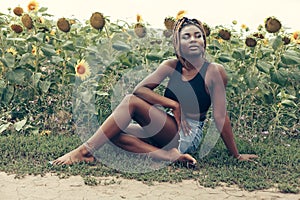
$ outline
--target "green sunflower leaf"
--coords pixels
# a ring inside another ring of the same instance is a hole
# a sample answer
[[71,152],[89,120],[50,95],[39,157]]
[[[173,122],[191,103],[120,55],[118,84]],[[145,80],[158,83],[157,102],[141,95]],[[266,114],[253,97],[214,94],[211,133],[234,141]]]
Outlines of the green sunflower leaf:
[[39,83],[39,87],[42,91],[43,93],[47,93],[52,83],[49,81],[40,81]]
[[48,57],[56,55],[56,52],[53,46],[49,45],[44,45],[46,46],[42,46],[41,49],[45,56],[50,56]]
[[10,103],[11,100],[15,92],[15,90],[13,86],[12,85],[8,85],[6,86],[8,87],[4,88],[2,96],[2,102],[6,104]]
[[259,60],[258,60],[256,64],[257,69],[260,71],[265,73],[269,73],[269,71],[272,67],[271,63],[265,61]]
[[240,49],[235,49],[232,54],[232,57],[238,60],[244,60],[245,58],[245,49],[242,49],[238,48]]
[[280,36],[278,36],[273,40],[272,45],[273,50],[275,50],[275,51],[283,44],[282,37]]
[[48,8],[46,7],[41,7],[38,11],[40,12],[44,12],[48,10]]
[[283,64],[289,65],[293,65],[300,64],[300,58],[293,55],[285,54],[284,53],[281,57],[281,60]]
[[6,53],[4,56],[4,58],[0,58],[0,60],[3,64],[4,66],[10,68],[14,67],[15,61],[15,57],[10,53]]
[[222,62],[230,62],[235,60],[230,56],[226,54],[222,54],[217,58]]
[[62,49],[66,50],[75,51],[76,50],[74,46],[73,42],[68,40],[69,41],[67,41],[62,45]]
[[128,51],[132,48],[130,46],[125,43],[121,41],[117,41],[113,43],[112,46],[113,48],[119,51]]
[[282,99],[281,104],[288,107],[297,107],[297,105],[294,101],[287,99],[283,100]]
[[280,70],[283,68],[279,68],[281,69],[275,71],[274,68],[271,68],[270,71],[270,76],[272,81],[282,86],[286,86],[285,85],[287,82],[286,75],[283,70]]

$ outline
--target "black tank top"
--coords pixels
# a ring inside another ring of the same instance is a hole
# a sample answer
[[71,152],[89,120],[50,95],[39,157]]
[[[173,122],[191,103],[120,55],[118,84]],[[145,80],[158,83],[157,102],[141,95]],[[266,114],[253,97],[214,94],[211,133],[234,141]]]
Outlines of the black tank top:
[[[210,95],[206,92],[205,85],[205,77],[207,69],[210,63],[205,62],[201,68],[199,73],[192,79],[188,81],[182,81],[182,65],[178,60],[176,68],[171,76],[164,94],[164,96],[176,101],[180,103],[183,112],[197,114],[202,113],[206,113],[210,107],[211,103]],[[201,117],[200,121],[204,120]],[[204,118],[205,120],[205,115]]]

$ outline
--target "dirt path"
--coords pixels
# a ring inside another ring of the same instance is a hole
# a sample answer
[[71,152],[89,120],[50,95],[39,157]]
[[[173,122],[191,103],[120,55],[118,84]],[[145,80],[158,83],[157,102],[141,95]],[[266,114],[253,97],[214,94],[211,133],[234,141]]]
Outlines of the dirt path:
[[[98,181],[101,181],[101,184],[96,186],[91,186],[85,185],[81,176],[73,176],[65,179],[61,179],[54,175],[48,174],[44,177],[38,176],[26,176],[20,179],[15,179],[15,175],[7,175],[6,173],[0,172],[0,199],[3,200],[125,200],[198,200],[213,200],[218,199],[235,200],[240,199],[271,200],[283,199],[290,200],[300,200],[300,194],[286,194],[280,193],[274,189],[261,191],[249,192],[241,190],[235,187],[219,187],[215,189],[207,188],[198,185],[196,181],[189,180],[174,184],[166,183],[159,183],[149,186],[140,182],[133,180],[110,178],[97,178]],[[116,182],[112,184],[109,184],[112,180]]]

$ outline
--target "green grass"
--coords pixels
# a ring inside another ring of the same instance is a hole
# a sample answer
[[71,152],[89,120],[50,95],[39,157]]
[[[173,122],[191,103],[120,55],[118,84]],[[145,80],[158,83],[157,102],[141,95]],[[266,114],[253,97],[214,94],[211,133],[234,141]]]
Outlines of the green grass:
[[[81,140],[77,136],[55,135],[46,136],[32,135],[11,134],[0,136],[0,144],[1,148],[0,161],[0,171],[15,174],[17,178],[28,174],[35,175],[43,175],[50,172],[55,173],[61,178],[65,178],[74,175],[81,175],[84,179],[85,183],[89,185],[97,185],[98,183],[95,177],[112,176],[134,179],[150,184],[155,181],[162,182],[179,182],[185,179],[195,179],[202,185],[209,187],[215,187],[222,184],[231,185],[235,184],[244,189],[250,191],[277,187],[281,192],[288,193],[299,193],[300,183],[300,164],[299,139],[295,138],[269,136],[264,139],[260,138],[250,143],[237,138],[238,146],[241,152],[254,153],[261,157],[254,162],[240,162],[230,156],[221,140],[220,139],[215,148],[211,151],[209,155],[198,161],[198,169],[194,170],[186,168],[177,164],[168,165],[158,170],[145,173],[134,173],[118,171],[99,162],[92,164],[79,163],[71,166],[51,166],[47,162],[67,152],[81,144]],[[116,160],[124,161],[124,155],[115,152],[103,151],[109,154],[115,154]],[[147,159],[139,158],[146,163]],[[111,182],[106,184],[112,184]]]

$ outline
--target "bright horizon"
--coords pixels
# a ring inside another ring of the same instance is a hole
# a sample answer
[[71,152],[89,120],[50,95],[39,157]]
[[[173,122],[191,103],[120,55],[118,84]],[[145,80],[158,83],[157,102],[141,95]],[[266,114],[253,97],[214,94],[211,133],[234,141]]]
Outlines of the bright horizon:
[[[178,11],[183,10],[187,11],[187,16],[199,19],[204,22],[213,27],[218,25],[231,26],[234,19],[238,22],[237,26],[244,24],[254,31],[259,25],[264,23],[264,20],[268,17],[273,16],[279,19],[288,32],[292,32],[300,29],[299,23],[297,22],[300,4],[300,0],[287,0],[283,3],[276,2],[272,0],[254,0],[250,1],[234,0],[217,0],[209,2],[198,0],[120,0],[112,0],[108,1],[100,0],[85,0],[83,4],[82,1],[60,0],[37,0],[39,7],[48,7],[47,13],[52,15],[56,18],[64,17],[69,18],[75,18],[81,21],[88,20],[93,12],[100,12],[109,17],[114,23],[117,19],[124,20],[130,23],[136,22],[136,15],[140,14],[145,22],[149,23],[153,28],[163,28],[163,21],[165,17],[170,16],[175,17]],[[30,0],[1,0],[0,12],[8,14],[8,8],[13,8],[20,5],[27,13],[27,5]]]

